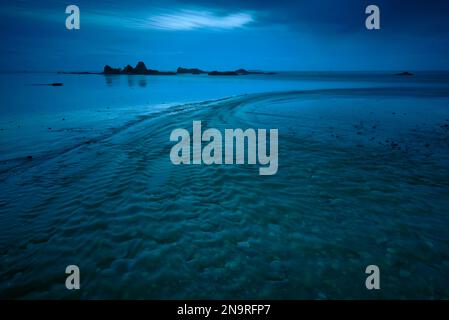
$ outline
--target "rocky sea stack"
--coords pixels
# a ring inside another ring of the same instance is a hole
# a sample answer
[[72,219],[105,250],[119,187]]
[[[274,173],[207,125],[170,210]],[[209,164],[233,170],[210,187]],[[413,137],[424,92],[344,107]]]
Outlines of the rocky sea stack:
[[[128,64],[122,69],[118,68],[114,68],[108,65],[105,65],[102,74],[109,75],[167,75],[188,74],[192,74],[196,75],[203,74],[207,74],[211,76],[233,76],[257,74],[264,75],[269,75],[276,74],[273,72],[251,71],[242,68],[234,71],[213,71],[211,72],[202,70],[198,68],[188,68],[178,67],[176,72],[164,72],[152,69],[148,69],[143,61],[139,61],[135,67]],[[78,74],[80,73],[73,72],[73,74]]]
[[177,72],[179,74],[206,74],[207,72],[197,68],[188,68],[178,67]]
[[134,69],[131,65],[126,65],[123,69],[117,68],[113,68],[108,65],[107,64],[104,68],[103,74],[110,75],[124,74],[129,75],[174,75],[177,73],[173,72],[163,72],[156,70],[148,69],[143,61],[139,61]]

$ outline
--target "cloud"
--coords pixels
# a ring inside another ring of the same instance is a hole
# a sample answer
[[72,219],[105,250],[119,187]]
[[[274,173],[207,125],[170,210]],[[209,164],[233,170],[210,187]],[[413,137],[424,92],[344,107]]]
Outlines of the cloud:
[[[221,30],[241,28],[255,21],[253,11],[223,11],[223,9],[205,9],[200,7],[194,8],[184,8],[176,10],[172,9],[162,9],[159,7],[142,7],[130,9],[117,10],[117,8],[103,8],[80,6],[82,28],[88,26],[96,26],[125,28],[147,30],[189,30],[202,29]],[[33,7],[32,10],[23,8],[16,5],[6,5],[0,13],[0,17],[4,15],[12,17],[23,17],[41,21],[60,22],[65,20],[66,16],[63,9],[56,11],[54,7]],[[149,11],[154,11],[153,15],[144,14]]]
[[220,15],[207,11],[182,10],[175,13],[154,15],[147,19],[141,27],[152,29],[171,30],[182,30],[205,29],[229,29],[240,28],[254,21],[252,15],[248,13],[234,13],[226,15]]

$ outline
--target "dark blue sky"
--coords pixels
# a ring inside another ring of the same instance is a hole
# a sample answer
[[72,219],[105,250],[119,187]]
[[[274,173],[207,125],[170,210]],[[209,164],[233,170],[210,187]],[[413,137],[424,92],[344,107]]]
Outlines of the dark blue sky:
[[[96,1],[78,0],[2,1],[0,15],[0,29],[2,44],[0,54],[0,69],[5,70],[101,70],[104,64],[123,67],[127,62],[133,65],[139,60],[144,60],[148,67],[163,70],[175,70],[178,66],[197,67],[205,69],[235,69],[241,67],[252,69],[283,70],[449,70],[449,1],[349,0],[292,1],[274,0],[196,0],[192,1],[158,0],[148,1],[118,0]],[[365,27],[365,7],[370,4],[379,5],[381,12],[381,30],[368,31]],[[65,27],[65,7],[70,4],[78,5],[81,12],[81,29],[68,31]]]

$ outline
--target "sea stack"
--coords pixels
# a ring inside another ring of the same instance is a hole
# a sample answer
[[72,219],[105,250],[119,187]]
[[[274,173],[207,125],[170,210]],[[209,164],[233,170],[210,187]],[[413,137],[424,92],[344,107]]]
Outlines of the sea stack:
[[128,64],[123,70],[123,72],[127,74],[134,73],[134,68]]
[[178,67],[177,72],[179,74],[203,74],[207,73],[207,72],[197,68],[188,68]]
[[104,70],[104,74],[120,74],[120,69],[118,68],[113,68],[108,65],[105,65]]
[[237,72],[233,71],[222,71],[224,72],[218,71],[213,71],[208,73],[209,76],[238,76],[239,74]]
[[148,70],[145,65],[143,61],[139,61],[134,69],[134,71],[133,73],[141,75],[147,74]]

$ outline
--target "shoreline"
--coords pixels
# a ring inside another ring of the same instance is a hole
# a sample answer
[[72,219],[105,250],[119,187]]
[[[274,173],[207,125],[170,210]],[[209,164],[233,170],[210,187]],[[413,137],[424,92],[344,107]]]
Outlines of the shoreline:
[[[126,112],[122,110],[129,110],[138,111],[134,114],[130,115],[125,113],[131,117],[123,120],[118,112],[117,119],[122,119],[121,124],[110,128],[100,129],[103,130],[109,130],[110,132],[86,138],[82,141],[78,143],[59,150],[44,150],[37,155],[32,155],[34,161],[42,158],[42,152],[52,153],[50,157],[44,157],[45,160],[76,149],[84,145],[100,142],[124,131],[140,124],[152,118],[156,119],[159,117],[169,115],[175,115],[179,112],[191,112],[195,110],[206,111],[201,109],[202,106],[210,107],[223,102],[236,102],[240,101],[252,102],[260,100],[263,101],[280,97],[295,97],[300,96],[309,97],[312,95],[332,95],[344,97],[348,95],[356,97],[364,97],[379,93],[385,96],[390,96],[394,97],[399,94],[408,97],[426,97],[428,94],[438,92],[438,88],[421,88],[418,96],[415,95],[415,88],[411,87],[369,87],[365,88],[336,88],[299,90],[271,91],[232,95],[214,99],[209,99],[186,102],[161,103],[146,105],[137,104],[123,107],[121,112]],[[0,159],[0,162],[4,165],[9,162],[19,162],[19,166],[24,163],[29,163],[25,153],[23,156],[3,159]],[[48,130],[47,134],[58,132],[69,132],[73,129],[71,127]],[[145,109],[139,111],[139,107],[143,106],[151,108],[158,107],[162,107],[154,110]],[[7,133],[10,129],[2,127],[0,134]],[[102,124],[106,119],[101,119],[95,123]],[[21,128],[13,128],[13,130],[21,130]],[[47,127],[43,124],[42,128]],[[18,120],[9,120],[9,122]],[[0,174],[6,173],[1,171]]]

